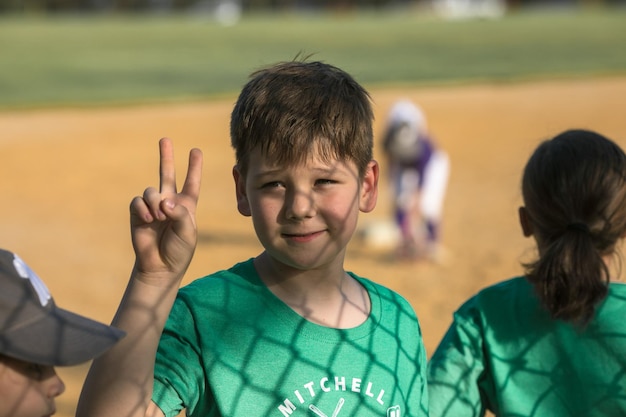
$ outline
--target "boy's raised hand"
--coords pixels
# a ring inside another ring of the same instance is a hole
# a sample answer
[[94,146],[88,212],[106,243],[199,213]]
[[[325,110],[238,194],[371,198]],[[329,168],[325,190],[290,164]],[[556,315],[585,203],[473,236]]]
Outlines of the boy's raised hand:
[[[134,197],[130,206],[130,218],[132,242],[136,257],[134,272],[140,274],[142,280],[156,280],[150,284],[156,285],[172,283],[167,278],[181,279],[190,263],[196,246],[197,236],[197,229],[195,216],[200,189],[202,166],[202,152],[195,148],[190,151],[187,174],[181,191],[177,192],[173,146],[172,141],[166,137],[159,141],[160,151],[160,186],[158,190],[153,187],[146,188],[142,196]],[[161,281],[161,275],[165,277],[165,281]]]
[[162,412],[150,402],[153,384],[153,373],[156,351],[162,331],[176,296],[178,285],[189,265],[196,246],[197,232],[195,216],[200,188],[202,165],[202,152],[194,148],[190,151],[187,174],[181,191],[177,192],[173,148],[170,138],[162,138],[160,142],[160,188],[148,187],[142,195],[134,198],[130,205],[131,236],[136,259],[127,288],[112,323],[126,332],[126,337],[101,356],[94,360],[84,384],[77,410],[76,417],[107,417],[113,415],[127,417],[163,416]]

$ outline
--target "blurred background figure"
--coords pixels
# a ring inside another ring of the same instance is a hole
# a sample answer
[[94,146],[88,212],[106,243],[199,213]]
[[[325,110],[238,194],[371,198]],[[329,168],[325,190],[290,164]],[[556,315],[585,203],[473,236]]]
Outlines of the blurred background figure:
[[[452,20],[477,18],[496,19],[503,17],[507,10],[507,1],[503,0],[432,0],[433,9],[437,15],[445,19]],[[510,1],[508,3],[514,3]]]
[[437,146],[429,132],[424,114],[416,104],[408,100],[399,100],[392,106],[387,118],[383,143],[392,190],[394,217],[400,233],[400,241],[396,252],[400,259],[441,261],[444,254],[440,242],[440,232],[441,214],[449,176],[450,166],[448,154]]

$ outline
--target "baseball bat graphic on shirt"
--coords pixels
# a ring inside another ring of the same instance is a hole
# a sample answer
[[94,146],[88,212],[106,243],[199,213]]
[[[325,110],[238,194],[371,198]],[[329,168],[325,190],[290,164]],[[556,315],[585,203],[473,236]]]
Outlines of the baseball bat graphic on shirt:
[[[336,407],[334,411],[333,412],[331,417],[337,417],[339,413],[339,412],[343,405],[345,401],[343,398],[340,398]],[[314,405],[311,404],[309,407],[310,410],[314,412],[317,416],[322,417],[328,417],[327,415]]]

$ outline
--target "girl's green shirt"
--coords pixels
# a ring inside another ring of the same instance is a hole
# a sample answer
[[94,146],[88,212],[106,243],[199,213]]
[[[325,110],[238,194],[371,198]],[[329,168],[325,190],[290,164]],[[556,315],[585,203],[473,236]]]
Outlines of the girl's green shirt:
[[454,315],[454,320],[427,366],[431,417],[451,417],[484,416],[487,409],[499,417],[605,417],[626,416],[626,284],[610,283],[608,296],[599,307],[593,321],[584,329],[559,320],[552,320],[535,295],[532,285],[521,276],[484,289],[464,303]]

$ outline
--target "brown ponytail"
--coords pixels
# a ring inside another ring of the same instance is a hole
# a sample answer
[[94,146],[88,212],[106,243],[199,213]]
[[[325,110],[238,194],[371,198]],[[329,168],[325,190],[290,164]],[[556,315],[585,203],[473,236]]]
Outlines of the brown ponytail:
[[626,155],[614,142],[594,132],[582,130],[570,130],[542,143],[531,156],[525,168],[522,183],[522,190],[525,206],[539,249],[539,257],[536,261],[524,264],[527,278],[535,287],[536,293],[553,318],[585,325],[593,316],[596,307],[607,295],[610,272],[604,260],[609,255],[614,255],[616,244],[626,230]]

